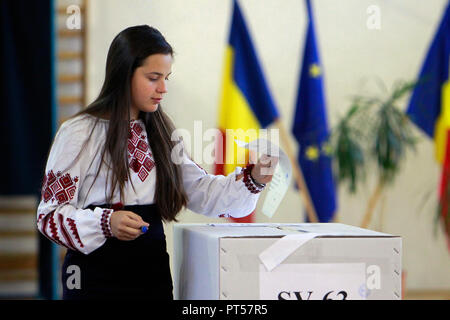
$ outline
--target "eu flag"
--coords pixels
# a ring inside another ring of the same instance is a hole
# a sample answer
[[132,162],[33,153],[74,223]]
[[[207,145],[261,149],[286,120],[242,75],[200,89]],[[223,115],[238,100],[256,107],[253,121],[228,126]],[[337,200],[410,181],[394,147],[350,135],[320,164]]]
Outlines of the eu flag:
[[295,116],[293,126],[293,133],[299,144],[299,148],[298,161],[302,170],[309,193],[320,222],[328,222],[333,218],[336,208],[335,186],[332,171],[332,163],[327,147],[327,142],[329,135],[326,112],[326,106],[323,87],[322,66],[320,62],[314,27],[311,4],[309,0],[306,1],[309,20],[308,25],[302,66],[297,99]]

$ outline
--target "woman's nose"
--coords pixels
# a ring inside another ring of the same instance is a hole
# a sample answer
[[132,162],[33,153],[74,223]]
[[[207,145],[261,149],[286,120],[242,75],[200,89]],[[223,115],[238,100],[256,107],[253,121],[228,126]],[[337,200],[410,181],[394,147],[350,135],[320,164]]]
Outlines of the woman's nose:
[[166,93],[167,91],[167,82],[166,80],[162,80],[159,85],[157,89],[158,92],[161,93]]

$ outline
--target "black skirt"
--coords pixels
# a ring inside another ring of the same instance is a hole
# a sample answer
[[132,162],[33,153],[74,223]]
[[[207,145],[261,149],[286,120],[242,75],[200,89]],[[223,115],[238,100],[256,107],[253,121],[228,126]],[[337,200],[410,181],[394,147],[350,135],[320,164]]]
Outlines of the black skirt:
[[[150,224],[149,229],[146,233],[131,241],[122,241],[115,238],[108,238],[104,245],[87,255],[73,250],[67,250],[62,269],[63,300],[82,299],[140,299],[163,300],[173,300],[173,288],[168,255],[166,248],[166,241],[161,218],[155,205],[135,205],[133,206],[125,206],[122,210],[131,211],[141,216],[145,222]],[[81,279],[78,286],[73,286],[74,266],[79,272]]]

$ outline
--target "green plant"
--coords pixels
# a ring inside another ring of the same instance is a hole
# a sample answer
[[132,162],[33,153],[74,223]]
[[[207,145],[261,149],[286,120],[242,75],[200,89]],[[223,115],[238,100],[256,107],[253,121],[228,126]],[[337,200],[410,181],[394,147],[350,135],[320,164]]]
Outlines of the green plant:
[[331,143],[338,183],[348,182],[350,193],[356,193],[358,184],[365,179],[365,172],[369,164],[375,163],[377,168],[377,185],[369,200],[366,212],[361,227],[367,227],[369,223],[376,204],[385,186],[392,183],[399,172],[401,164],[410,149],[415,150],[417,139],[413,136],[412,124],[404,112],[400,110],[399,105],[406,94],[414,88],[417,82],[399,82],[393,87],[392,92],[387,94],[387,98],[356,96],[352,99],[352,104],[345,116],[337,123],[331,134]]
[[338,182],[340,183],[348,181],[349,185],[349,191],[354,194],[357,190],[357,185],[359,181],[364,179],[365,175],[364,169],[365,161],[363,146],[360,142],[363,140],[364,134],[362,129],[358,120],[358,116],[362,114],[361,111],[364,107],[360,102],[360,98],[355,98],[348,112],[339,122],[336,127],[332,132],[330,138],[332,150],[332,155],[334,158],[335,170],[337,173]]

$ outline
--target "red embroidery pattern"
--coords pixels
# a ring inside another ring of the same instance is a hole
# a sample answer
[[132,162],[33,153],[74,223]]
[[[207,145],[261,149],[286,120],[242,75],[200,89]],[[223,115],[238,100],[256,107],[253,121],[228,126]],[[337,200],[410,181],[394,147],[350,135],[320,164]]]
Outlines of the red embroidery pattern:
[[44,215],[45,217],[43,219],[43,223],[41,229],[42,227],[41,231],[48,239],[52,240],[52,239],[48,234],[46,230],[47,228],[49,215]]
[[66,218],[67,221],[69,225],[71,231],[82,248],[84,247],[84,246],[81,240],[76,227],[75,220],[74,220],[70,218]]
[[112,209],[104,209],[102,214],[101,221],[101,226],[104,236],[107,238],[113,237],[113,235],[110,228],[110,216],[113,211]]
[[63,236],[65,240],[67,245],[65,245],[71,249],[76,251],[76,247],[71,238],[64,224],[64,219],[63,215],[59,214],[58,215],[58,220],[61,231],[61,233]]
[[58,235],[57,227],[55,222],[54,219],[54,215],[55,211],[53,211],[44,219],[47,219],[48,217],[49,222],[49,226],[51,233],[51,235],[49,235],[50,239],[54,241],[58,244],[63,245],[61,246],[67,247],[61,240]]
[[45,203],[50,200],[53,202],[57,199],[58,205],[69,202],[74,197],[76,189],[76,184],[78,181],[78,177],[72,178],[69,173],[62,175],[60,171],[55,175],[52,169],[44,178],[41,196]]
[[41,220],[45,215],[46,214],[39,214],[37,221],[38,225]]
[[151,158],[152,154],[146,141],[146,137],[143,133],[144,130],[140,124],[136,122],[132,122],[130,126],[128,142],[128,153],[129,165],[132,170],[137,174],[141,181],[145,181],[152,169],[154,168],[155,164]]
[[[59,220],[55,221],[55,210],[46,215],[41,213],[39,216],[38,221],[43,220],[42,226],[40,227],[40,231],[50,240],[54,242],[59,245],[63,246],[69,249],[76,251],[77,249],[69,233],[64,224],[64,218],[62,214],[58,214],[58,219]],[[74,232],[75,236],[82,247],[84,247],[82,244],[75,226],[75,224],[71,225],[70,221],[69,223],[72,232]],[[64,241],[59,238],[58,231],[59,230],[64,239]],[[74,220],[68,218],[67,220]],[[47,226],[49,230],[47,233]]]

